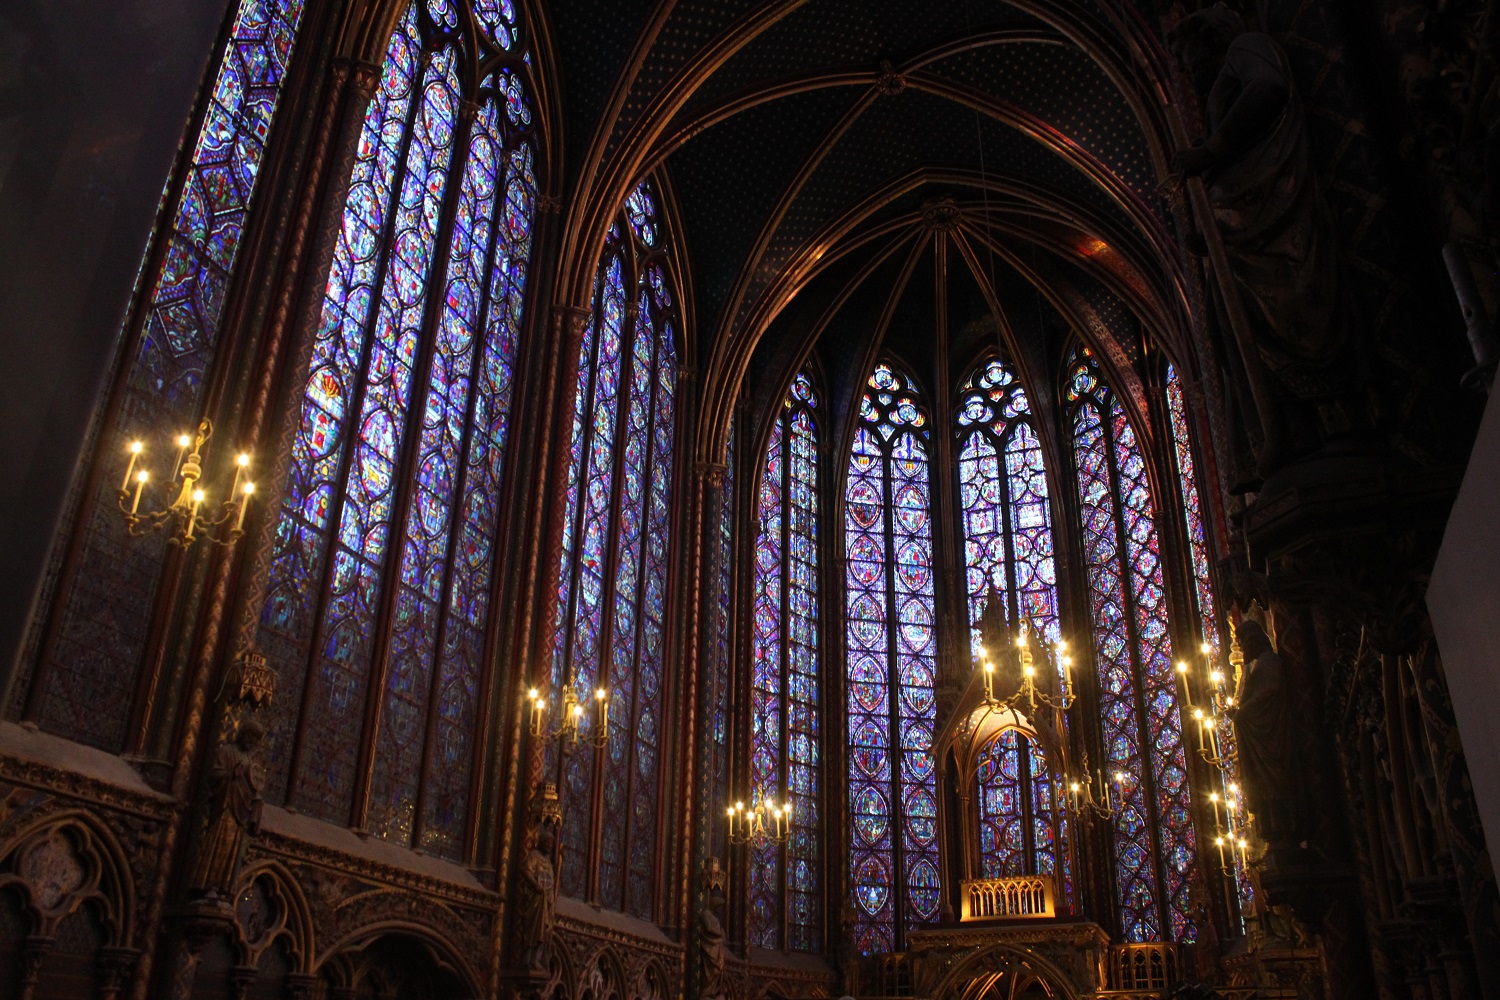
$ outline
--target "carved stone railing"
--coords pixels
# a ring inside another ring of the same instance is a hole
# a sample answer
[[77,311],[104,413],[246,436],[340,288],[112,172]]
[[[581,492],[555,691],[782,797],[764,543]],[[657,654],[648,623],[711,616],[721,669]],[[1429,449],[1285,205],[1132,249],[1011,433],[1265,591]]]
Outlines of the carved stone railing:
[[1051,877],[1046,875],[1025,876],[967,880],[962,883],[962,904],[961,921],[1003,918],[1049,918],[1055,916],[1055,891]]
[[1110,948],[1108,980],[1111,990],[1139,992],[1156,992],[1164,995],[1179,979],[1179,957],[1177,944],[1161,942],[1115,944]]

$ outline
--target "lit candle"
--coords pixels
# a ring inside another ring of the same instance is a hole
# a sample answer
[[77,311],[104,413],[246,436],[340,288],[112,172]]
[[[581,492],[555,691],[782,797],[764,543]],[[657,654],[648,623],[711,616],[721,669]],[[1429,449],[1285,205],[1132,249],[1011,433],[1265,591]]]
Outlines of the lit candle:
[[1199,744],[1199,750],[1205,749],[1205,738],[1202,723],[1204,719],[1204,714],[1202,709],[1194,709],[1193,716],[1200,724],[1198,728]]
[[1185,661],[1179,661],[1176,667],[1176,669],[1182,680],[1185,701],[1190,707],[1192,704],[1192,700],[1189,677],[1188,666]]
[[532,688],[526,692],[526,697],[531,703],[531,736],[541,736],[541,711],[543,711],[543,702],[541,702],[541,692]]
[[171,480],[175,480],[181,465],[182,460],[188,448],[191,444],[191,437],[187,434],[182,434],[177,438],[178,451],[175,460]]
[[240,453],[236,459],[234,480],[230,492],[231,497],[238,493],[242,477],[248,467],[250,460],[249,454],[245,453]]
[[1222,836],[1215,837],[1215,843],[1218,848],[1221,866],[1221,870],[1227,868],[1224,852],[1224,842],[1225,838]]
[[986,701],[993,701],[993,664],[987,660],[983,663],[983,676],[985,697]]
[[595,694],[599,709],[599,724],[602,733],[607,735],[608,731],[608,703],[607,692],[605,688],[601,687],[596,690]]
[[1220,797],[1217,792],[1213,792],[1209,795],[1212,805],[1214,814],[1215,826],[1216,831],[1222,829],[1222,825],[1219,806],[1220,802]]
[[122,491],[128,488],[136,462],[143,450],[143,444],[139,441],[132,441],[128,448],[129,457],[127,467],[121,488]]
[[149,478],[149,473],[145,470],[141,470],[136,477],[136,487],[131,509],[131,515],[133,516],[137,513],[142,494],[143,487]]
[[251,496],[253,495],[255,488],[253,483],[248,482],[243,485],[242,492],[242,498],[239,505],[239,509],[234,529],[235,532],[241,532]]
[[1239,849],[1241,868],[1248,867],[1247,854],[1247,840],[1241,837],[1237,843]]

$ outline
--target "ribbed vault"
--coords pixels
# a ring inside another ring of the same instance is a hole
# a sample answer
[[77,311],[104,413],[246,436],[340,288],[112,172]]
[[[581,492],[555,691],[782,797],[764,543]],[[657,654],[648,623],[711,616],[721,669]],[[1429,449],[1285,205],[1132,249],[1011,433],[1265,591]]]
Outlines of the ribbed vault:
[[663,0],[659,4],[573,3],[553,15],[571,88],[564,127],[569,199],[565,237],[571,272],[561,276],[560,299],[586,297],[590,264],[610,211],[640,177],[659,171],[669,177],[688,258],[705,419],[695,450],[703,460],[719,456],[731,408],[743,392],[762,407],[779,398],[788,377],[808,356],[819,356],[840,407],[879,348],[905,352],[904,337],[932,338],[933,274],[945,283],[947,370],[963,366],[986,345],[1002,347],[1034,386],[1058,366],[1063,342],[1081,335],[1115,368],[1151,338],[1175,351],[1184,345],[1195,291],[1177,245],[1176,189],[1165,166],[1180,119],[1158,25],[1090,0],[1021,0],[925,5],[892,2]]

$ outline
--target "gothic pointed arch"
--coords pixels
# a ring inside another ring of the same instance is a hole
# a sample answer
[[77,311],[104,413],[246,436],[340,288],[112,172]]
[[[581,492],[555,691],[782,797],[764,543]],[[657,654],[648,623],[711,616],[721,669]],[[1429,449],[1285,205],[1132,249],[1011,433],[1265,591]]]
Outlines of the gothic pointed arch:
[[907,930],[937,918],[940,890],[935,769],[932,754],[936,713],[935,693],[937,657],[928,409],[906,374],[884,360],[876,364],[865,385],[847,467],[844,490],[849,834],[849,880],[854,908],[854,946],[863,953],[901,951]]
[[1087,575],[1093,652],[1097,676],[1104,773],[1117,791],[1111,834],[1116,910],[1122,935],[1127,941],[1192,940],[1196,934],[1190,897],[1198,866],[1186,747],[1176,689],[1156,504],[1138,432],[1090,349],[1079,345],[1070,355],[1065,386]]
[[655,912],[658,863],[665,676],[672,507],[676,467],[679,363],[683,322],[671,237],[655,186],[645,180],[633,190],[610,227],[596,274],[593,303],[580,351],[566,488],[557,629],[551,669],[554,700],[570,685],[586,704],[601,690],[609,702],[610,729],[602,754],[551,753],[565,812],[560,838],[562,891],[649,919]]
[[820,946],[821,771],[820,512],[819,478],[823,416],[813,376],[805,369],[794,375],[770,427],[758,478],[751,601],[750,777],[752,798],[779,801],[791,809],[791,833],[784,851],[771,844],[757,846],[751,853],[750,890],[751,941],[761,946],[813,952]]
[[278,504],[257,643],[282,680],[267,740],[270,794],[315,817],[359,826],[380,838],[458,860],[468,839],[481,693],[496,620],[492,603],[496,563],[504,556],[495,518],[506,467],[512,394],[530,266],[539,148],[526,27],[510,6],[479,0],[430,0],[405,6],[389,39],[376,93],[366,113],[295,424],[284,487]]

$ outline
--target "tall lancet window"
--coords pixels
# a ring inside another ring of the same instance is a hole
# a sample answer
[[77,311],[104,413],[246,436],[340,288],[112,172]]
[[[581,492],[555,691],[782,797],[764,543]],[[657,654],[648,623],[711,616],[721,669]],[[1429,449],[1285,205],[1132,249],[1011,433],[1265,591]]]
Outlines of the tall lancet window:
[[940,892],[933,743],[934,738],[936,654],[931,505],[927,420],[909,377],[879,363],[868,380],[848,467],[845,496],[847,658],[849,764],[850,872],[856,948],[866,954],[901,950],[907,930],[937,918]]
[[[1223,641],[1210,571],[1207,530],[1194,451],[1189,430],[1188,412],[1180,378],[1175,367],[1169,364],[1166,374],[1166,398],[1174,454],[1194,580],[1194,588],[1204,653],[1216,669],[1227,671],[1227,650]],[[1227,761],[1217,780],[1223,780],[1225,787],[1217,789],[1234,812],[1236,824],[1244,815],[1234,758],[1234,734],[1232,725],[1219,730],[1220,755]],[[1237,888],[1243,906],[1249,902],[1253,889],[1246,866],[1235,867]],[[1225,678],[1226,690],[1233,692],[1234,677]]]
[[960,438],[959,477],[963,514],[970,624],[975,630],[991,587],[1003,595],[1007,621],[1025,621],[1036,627],[1051,644],[1059,638],[1056,577],[1049,494],[1041,446],[1033,428],[1026,393],[1009,369],[996,359],[981,366],[961,388],[956,416]]
[[[102,431],[99,458],[112,472],[99,478],[103,486],[85,499],[75,532],[82,534],[77,567],[59,581],[54,626],[40,648],[25,712],[49,731],[115,752],[123,748],[135,680],[146,651],[153,602],[167,552],[159,536],[127,539],[116,509],[114,468],[131,440],[139,438],[155,448],[198,424],[219,344],[220,327],[267,148],[304,6],[304,0],[239,0],[193,131],[186,136],[181,161],[164,194],[164,214],[147,252],[132,309],[122,339],[126,372],[119,404]],[[218,457],[233,453],[219,440]],[[154,467],[157,478],[169,470]]]
[[1080,347],[1071,358],[1067,387],[1089,589],[1106,772],[1125,777],[1118,787],[1112,837],[1120,930],[1126,941],[1193,939],[1188,890],[1197,869],[1181,718],[1177,707],[1155,508],[1143,451],[1119,396],[1107,385],[1091,352]]
[[818,400],[809,375],[800,372],[793,380],[770,432],[759,482],[753,596],[750,778],[753,796],[790,802],[792,831],[784,851],[771,845],[752,849],[750,876],[751,943],[764,947],[815,951],[819,946],[819,768],[818,501]]
[[593,312],[583,339],[572,433],[559,602],[558,640],[554,655],[551,718],[562,710],[557,698],[564,685],[574,686],[586,704],[595,688],[607,689],[610,705],[610,740],[599,754],[578,750],[561,756],[563,810],[561,875],[563,892],[646,918],[654,917],[663,708],[662,696],[678,354],[675,343],[680,323],[664,230],[652,193],[644,183],[632,193],[608,234],[596,277]]
[[408,6],[388,44],[378,91],[367,112],[312,352],[275,529],[258,643],[282,677],[270,737],[271,791],[307,814],[360,827],[382,838],[459,858],[470,816],[472,776],[478,771],[476,724],[493,652],[491,596],[498,553],[496,514],[505,460],[513,375],[531,244],[536,148],[527,61],[506,4],[431,0]]
[[[708,677],[708,730],[710,739],[711,761],[705,769],[708,783],[703,798],[710,807],[724,805],[728,801],[730,760],[732,659],[735,618],[735,565],[734,552],[737,475],[736,421],[732,421],[728,436],[721,502],[714,541],[719,561],[718,601],[710,610],[713,638],[713,661]],[[729,859],[728,824],[713,824],[706,853],[722,860]]]
[[[1008,367],[996,358],[981,364],[960,389],[955,417],[959,444],[959,484],[962,509],[971,635],[977,637],[979,618],[992,592],[1000,596],[1008,623],[1025,622],[1050,644],[1059,638],[1052,516],[1041,446],[1034,428],[1025,391]],[[984,878],[1039,873],[1065,875],[1066,857],[1058,858],[1064,823],[1041,746],[1017,730],[1006,731],[981,751],[976,792],[980,825],[980,865]],[[1065,876],[1057,886],[1066,895]]]

